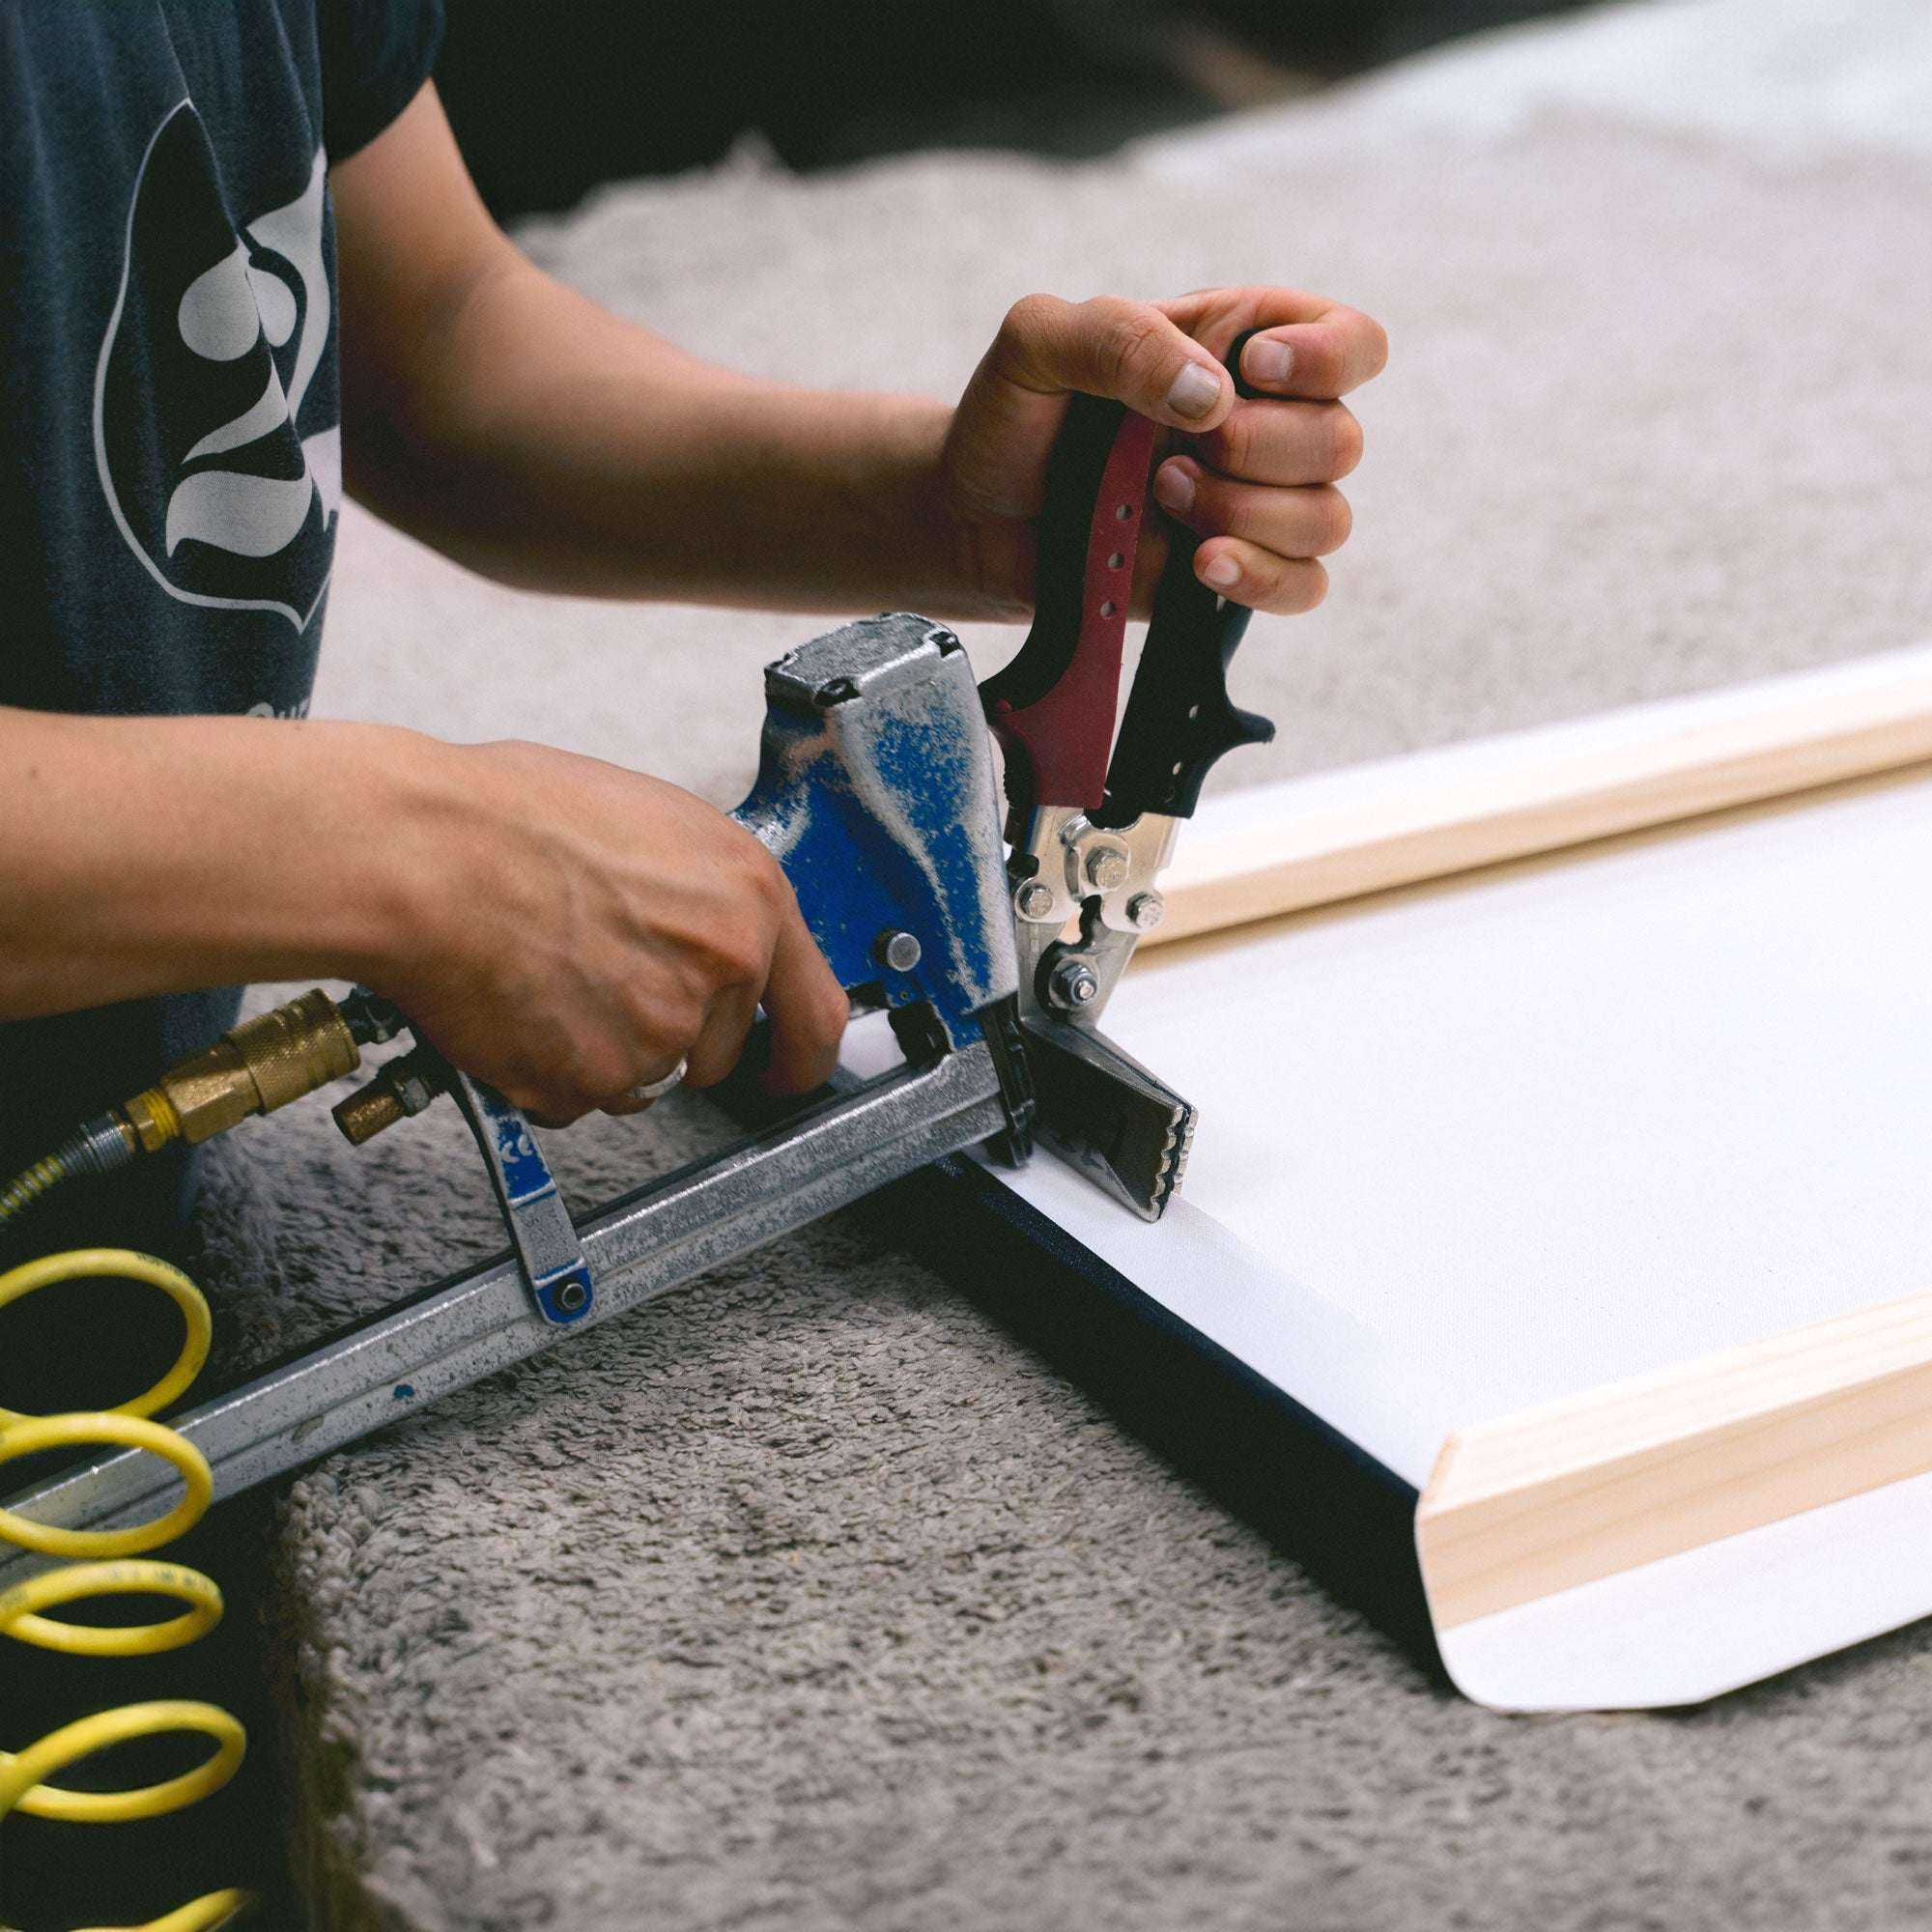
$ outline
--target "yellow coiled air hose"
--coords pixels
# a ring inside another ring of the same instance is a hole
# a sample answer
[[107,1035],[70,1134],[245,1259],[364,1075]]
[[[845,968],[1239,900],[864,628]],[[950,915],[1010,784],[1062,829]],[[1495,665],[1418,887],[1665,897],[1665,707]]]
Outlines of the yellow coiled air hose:
[[[210,1578],[186,1567],[140,1558],[192,1528],[212,1502],[213,1478],[205,1457],[187,1438],[148,1418],[185,1391],[206,1360],[212,1328],[207,1301],[185,1273],[154,1258],[122,1249],[82,1249],[50,1256],[0,1274],[0,1309],[43,1287],[73,1278],[124,1277],[152,1284],[177,1301],[186,1321],[186,1340],[173,1367],[149,1390],[110,1411],[34,1416],[0,1408],[0,1464],[46,1449],[112,1444],[147,1450],[174,1464],[185,1484],[183,1499],[163,1517],[132,1528],[88,1532],[46,1525],[0,1509],[0,1542],[75,1562],[0,1593],[0,1635],[71,1656],[129,1657],[160,1653],[190,1643],[213,1628],[223,1612],[220,1592]],[[225,1786],[242,1761],[246,1735],[233,1716],[208,1703],[169,1700],[127,1706],[72,1721],[18,1752],[0,1751],[0,1821],[12,1810],[81,1824],[120,1823],[159,1816],[192,1804]],[[75,1791],[45,1781],[86,1756],[132,1739],[176,1733],[203,1734],[216,1745],[212,1757],[184,1775],[143,1788],[102,1793]],[[97,1627],[50,1617],[47,1610],[83,1600],[127,1594],[163,1595],[186,1605],[176,1618],[136,1627]],[[150,1922],[141,1932],[213,1932],[253,1902],[252,1894],[233,1889],[215,1891]]]

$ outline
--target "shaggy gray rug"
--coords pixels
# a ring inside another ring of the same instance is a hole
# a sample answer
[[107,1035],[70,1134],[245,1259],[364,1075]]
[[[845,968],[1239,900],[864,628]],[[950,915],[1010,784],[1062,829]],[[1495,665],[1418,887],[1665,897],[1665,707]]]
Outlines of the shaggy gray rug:
[[[288,1495],[272,1611],[283,1627],[302,1877],[324,1925],[412,1932],[742,1928],[1588,1927],[1894,1926],[1932,1906],[1932,1637],[1919,1629],[1684,1717],[1509,1721],[1464,1704],[1149,1453],[867,1222],[826,1224],[322,1465]],[[1227,762],[1227,784],[1911,641],[1932,632],[1932,177],[1918,160],[1842,146],[1778,156],[1598,109],[1484,128],[1406,128],[1343,103],[1228,161],[1178,166],[1173,148],[1097,167],[937,157],[802,184],[756,168],[611,193],[527,239],[538,257],[610,304],[738,364],[807,380],[954,389],[1010,299],[1029,289],[1166,293],[1216,280],[1290,280],[1343,295],[1388,322],[1395,360],[1360,404],[1370,445],[1330,605],[1307,619],[1256,625],[1238,694],[1280,721],[1275,748]],[[795,619],[547,603],[482,585],[352,513],[346,520],[320,707],[464,736],[530,735],[650,767],[728,802],[750,777],[759,714],[758,665],[812,628]],[[497,1245],[478,1170],[452,1119],[425,1120],[353,1156],[314,1110],[236,1139],[207,1215],[236,1353],[281,1346]],[[573,1199],[585,1206],[703,1137],[704,1109],[689,1102],[553,1139]],[[985,668],[1014,640],[972,635]]]

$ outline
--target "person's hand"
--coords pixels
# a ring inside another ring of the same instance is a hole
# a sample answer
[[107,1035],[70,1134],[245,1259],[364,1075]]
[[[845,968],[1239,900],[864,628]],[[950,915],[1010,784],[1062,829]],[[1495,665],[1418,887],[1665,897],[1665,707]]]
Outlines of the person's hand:
[[388,960],[363,975],[460,1068],[494,1086],[542,1125],[563,1126],[588,1111],[636,1112],[632,1089],[667,1077],[683,1058],[689,1086],[719,1082],[736,1062],[761,1001],[771,1023],[767,1084],[779,1092],[808,1092],[830,1076],[848,1013],[847,999],[809,932],[784,874],[761,843],[724,814],[676,786],[611,764],[528,743],[433,747],[414,810],[394,832],[401,917]]
[[[1048,455],[1073,391],[1117,399],[1173,431],[1154,481],[1155,501],[1202,539],[1193,566],[1201,580],[1234,602],[1273,612],[1303,612],[1321,601],[1328,581],[1319,558],[1342,546],[1350,530],[1350,511],[1336,485],[1358,462],[1363,440],[1355,418],[1339,399],[1382,370],[1386,334],[1372,318],[1316,296],[1285,289],[1249,287],[1205,291],[1159,304],[1104,297],[1076,304],[1037,294],[1015,304],[968,385],[951,425],[942,461],[943,497],[967,548],[968,571],[991,604],[1031,609],[1036,518],[1042,502]],[[1150,518],[1136,565],[1136,607],[1143,614],[1168,549],[1159,520]],[[1262,398],[1240,400],[1220,361],[1236,337],[1258,327],[1242,354],[1241,374]]]

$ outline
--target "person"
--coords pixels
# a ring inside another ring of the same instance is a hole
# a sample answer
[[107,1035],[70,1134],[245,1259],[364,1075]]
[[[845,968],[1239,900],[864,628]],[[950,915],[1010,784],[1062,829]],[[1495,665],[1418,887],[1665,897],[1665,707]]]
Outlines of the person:
[[[389,997],[453,1060],[549,1125],[631,1108],[682,1060],[700,1088],[728,1071],[760,1007],[769,1015],[774,1086],[807,1091],[832,1067],[847,1009],[773,859],[719,810],[658,778],[528,743],[460,745],[394,727],[306,717],[343,490],[412,535],[499,582],[571,594],[849,612],[910,607],[945,618],[1025,618],[1046,459],[1071,391],[1116,397],[1173,433],[1154,489],[1166,514],[1203,537],[1195,569],[1229,598],[1275,613],[1313,607],[1350,519],[1337,485],[1359,457],[1360,431],[1342,398],[1383,365],[1382,328],[1343,304],[1283,287],[1229,287],[1158,301],[1030,296],[1014,303],[955,407],[915,396],[814,391],[734,375],[607,313],[537,270],[491,220],[468,177],[431,79],[440,17],[429,0],[145,0],[140,6],[8,8],[0,18],[0,137],[9,210],[0,274],[0,1177],[231,1022],[242,982],[354,979]],[[1240,401],[1217,358],[1250,327],[1242,370],[1264,398]],[[1151,527],[1140,575],[1145,598],[1166,544]]]

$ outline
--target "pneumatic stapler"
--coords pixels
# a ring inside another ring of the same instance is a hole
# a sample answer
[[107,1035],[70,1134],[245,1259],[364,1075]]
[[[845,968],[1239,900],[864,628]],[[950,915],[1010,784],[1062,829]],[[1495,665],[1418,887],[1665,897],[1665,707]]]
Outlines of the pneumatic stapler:
[[[1012,1165],[1041,1142],[1143,1218],[1157,1219],[1181,1179],[1195,1122],[1186,1101],[1108,1040],[1097,1024],[1139,938],[1162,917],[1158,876],[1214,759],[1272,728],[1230,704],[1224,674],[1248,614],[1198,583],[1185,532],[1177,531],[1118,738],[1115,729],[1124,634],[1156,428],[1117,406],[1077,397],[1053,453],[1041,529],[1036,623],[1018,655],[981,687],[952,632],[910,613],[876,616],[820,636],[768,667],[759,776],[736,816],[781,863],[814,937],[859,1010],[886,1013],[897,1048],[881,1072],[841,1071],[828,1090],[752,1122],[735,1146],[574,1220],[528,1124],[507,1101],[416,1042],[336,1108],[337,1122],[358,1143],[448,1094],[475,1134],[512,1241],[508,1252],[467,1274],[425,1290],[170,1422],[208,1460],[216,1498],[276,1476],[837,1209],[932,1161],[972,1149]],[[172,1139],[199,1140],[356,1069],[363,1050],[407,1029],[407,1016],[360,991],[338,1003],[318,992],[243,1024],[133,1101],[89,1123],[0,1196],[14,1210],[68,1175],[106,1171]],[[46,1481],[9,1506],[41,1522],[84,1530],[141,1520],[164,1506],[174,1472],[131,1447]],[[992,745],[1003,751],[1008,806],[1002,821]]]

